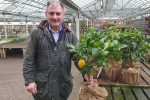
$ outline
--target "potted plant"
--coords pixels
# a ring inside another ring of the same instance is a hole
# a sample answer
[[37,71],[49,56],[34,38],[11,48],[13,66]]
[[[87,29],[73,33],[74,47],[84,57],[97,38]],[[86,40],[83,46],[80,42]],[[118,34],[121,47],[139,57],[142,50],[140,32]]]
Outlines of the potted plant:
[[[86,74],[90,77],[90,74],[94,74],[92,70],[93,66],[101,67],[102,68],[107,66],[108,67],[107,63],[111,61],[110,59],[112,59],[116,61],[119,61],[121,57],[121,53],[120,50],[125,47],[126,47],[126,45],[119,43],[119,41],[115,38],[117,34],[114,33],[116,32],[110,32],[114,30],[112,29],[104,31],[97,31],[93,28],[95,27],[90,27],[89,26],[88,31],[85,36],[81,39],[79,41],[75,46],[70,43],[67,44],[68,47],[70,47],[70,52],[74,52],[76,53],[75,56],[78,56],[80,58],[79,62],[81,61],[82,63],[83,64],[79,63],[79,67],[83,69],[79,72]],[[109,34],[110,33],[112,34]],[[83,66],[80,66],[81,65]]]
[[118,41],[122,44],[125,44],[128,45],[124,48],[122,48],[122,57],[123,61],[122,65],[124,69],[123,70],[123,79],[125,84],[137,84],[139,83],[140,69],[140,64],[137,62],[139,58],[141,60],[139,61],[144,61],[144,62],[149,59],[148,58],[146,55],[146,54],[150,48],[149,44],[147,42],[144,37],[144,34],[141,32],[135,29],[129,29],[131,30],[127,30],[123,32],[123,33],[119,35],[119,37]]
[[110,59],[110,62],[107,63],[108,67],[106,68],[104,68],[104,70],[108,80],[115,82],[119,80],[120,78],[122,69],[121,66],[120,62],[122,53],[122,48],[124,48],[128,45],[122,43],[122,44],[118,41],[120,37],[118,36],[123,33],[120,32],[122,31],[118,29],[111,27],[113,28],[108,28],[104,31],[100,32],[103,33],[105,36],[107,33],[107,37],[106,40],[109,41],[109,47],[106,49],[110,52],[109,53],[108,59]]

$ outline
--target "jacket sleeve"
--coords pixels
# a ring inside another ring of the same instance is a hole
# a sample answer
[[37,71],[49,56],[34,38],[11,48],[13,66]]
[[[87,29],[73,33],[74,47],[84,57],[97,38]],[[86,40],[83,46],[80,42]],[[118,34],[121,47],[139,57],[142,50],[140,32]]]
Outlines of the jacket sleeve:
[[25,81],[25,86],[26,86],[30,83],[35,81],[34,76],[35,78],[35,60],[36,46],[36,37],[34,35],[36,32],[35,28],[31,33],[29,37],[28,42],[26,46],[26,49],[24,57],[23,70],[23,74]]

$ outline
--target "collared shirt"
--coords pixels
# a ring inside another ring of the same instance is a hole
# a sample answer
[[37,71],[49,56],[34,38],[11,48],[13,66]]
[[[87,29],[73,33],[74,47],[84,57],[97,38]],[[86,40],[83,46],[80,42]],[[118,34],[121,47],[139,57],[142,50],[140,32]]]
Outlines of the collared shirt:
[[56,45],[59,37],[59,34],[62,28],[62,24],[61,26],[59,30],[60,31],[54,32],[51,28],[49,24],[49,30],[52,32],[54,39]]

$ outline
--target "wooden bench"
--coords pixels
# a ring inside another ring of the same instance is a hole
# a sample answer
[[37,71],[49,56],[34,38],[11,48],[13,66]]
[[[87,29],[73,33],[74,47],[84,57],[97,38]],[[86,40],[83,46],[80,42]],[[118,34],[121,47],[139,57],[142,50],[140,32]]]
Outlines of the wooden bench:
[[[141,67],[140,80],[139,85],[134,85],[124,84],[117,82],[111,82],[106,78],[98,79],[99,85],[100,86],[105,87],[108,93],[108,95],[105,100],[150,100],[150,71],[148,67],[143,63],[141,63]],[[82,83],[86,84],[88,83],[84,82]],[[79,97],[76,99],[79,100]],[[81,90],[80,88],[80,90],[79,93]]]
[[5,49],[6,49],[10,48],[8,49],[16,48],[21,48],[23,51],[23,57],[25,53],[26,44],[13,43],[15,44],[10,44],[2,45],[1,47],[2,55],[4,55],[0,57],[2,58],[6,58],[6,54]]

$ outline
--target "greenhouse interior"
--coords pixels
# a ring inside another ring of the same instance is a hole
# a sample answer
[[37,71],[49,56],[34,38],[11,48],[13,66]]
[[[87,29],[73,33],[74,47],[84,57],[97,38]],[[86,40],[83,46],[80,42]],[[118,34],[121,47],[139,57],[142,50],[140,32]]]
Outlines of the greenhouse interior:
[[[47,2],[52,1],[50,0],[0,0],[0,81],[0,100],[74,100],[150,100],[150,0],[52,0],[55,3],[59,1],[58,5],[50,4],[47,8]],[[54,31],[51,26],[56,23],[51,24],[47,16],[52,13],[47,13],[50,7],[62,7],[61,3],[63,4],[65,13],[61,26],[60,30]],[[49,86],[43,85],[42,91],[37,80],[43,84],[52,84],[50,77],[54,73],[56,69],[59,69],[59,73],[63,75],[57,75],[61,81],[57,83],[68,85],[64,88],[58,87],[55,91],[51,88],[54,86]],[[35,84],[36,93],[28,90],[30,83],[26,84],[27,80]],[[65,33],[69,33],[70,39],[67,40]],[[53,90],[55,93],[58,88],[59,93],[53,96]],[[47,72],[38,72],[43,68]],[[44,73],[48,73],[49,76],[42,76]],[[40,26],[44,21],[46,26]],[[58,37],[53,36],[58,32]],[[67,90],[72,84],[71,90]],[[60,71],[62,66],[65,70]],[[58,39],[55,44],[55,38],[59,38]],[[49,91],[45,93],[45,88]],[[53,73],[49,72],[50,68]],[[33,70],[28,69],[33,67]],[[27,76],[31,79],[26,79]],[[39,33],[41,29],[43,32]],[[69,30],[67,32],[65,28]],[[73,60],[75,56],[76,60]],[[66,66],[69,66],[68,70]],[[32,80],[32,76],[35,78]],[[60,79],[61,76],[64,79]],[[62,37],[61,34],[61,29],[62,31]],[[48,68],[44,66],[49,66]],[[63,96],[64,94],[68,96]],[[39,79],[43,77],[43,79]],[[48,77],[48,79],[44,78]],[[45,27],[47,28],[40,28]]]

